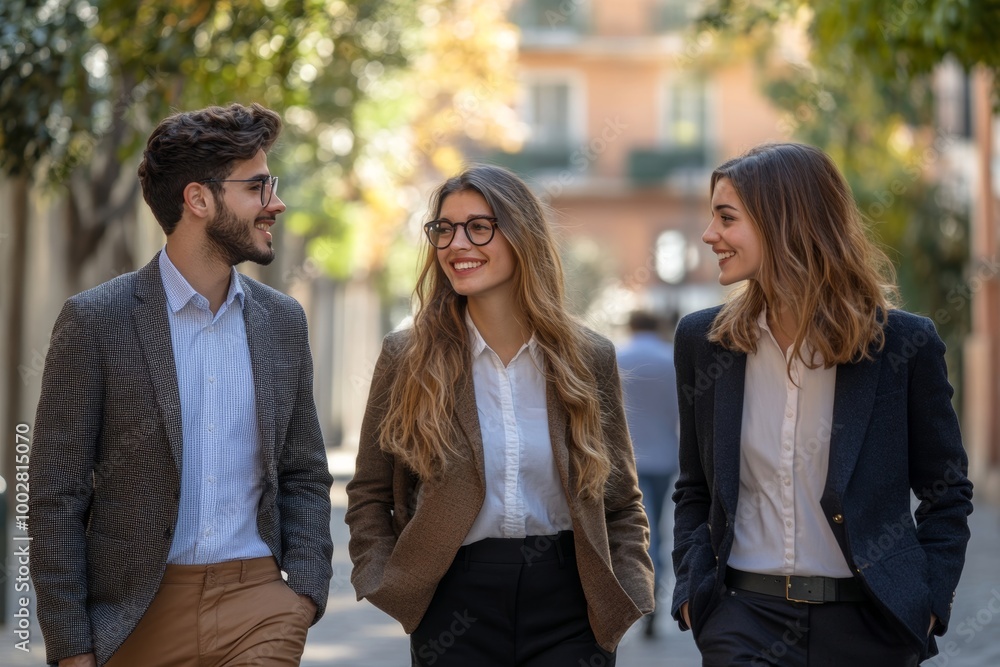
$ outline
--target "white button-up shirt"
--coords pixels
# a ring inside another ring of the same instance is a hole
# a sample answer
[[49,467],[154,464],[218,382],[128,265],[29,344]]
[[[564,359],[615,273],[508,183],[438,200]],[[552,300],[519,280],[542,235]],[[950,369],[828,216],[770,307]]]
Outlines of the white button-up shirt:
[[[784,575],[850,577],[851,573],[819,503],[827,480],[836,374],[836,367],[810,369],[797,358],[791,363],[791,380],[787,372],[787,356],[781,350],[767,324],[765,310],[759,317],[760,336],[756,353],[747,355],[741,437],[740,486],[735,528],[735,538],[729,561],[731,567],[750,572]],[[803,346],[804,355],[810,354],[810,348]]]
[[485,497],[483,505],[463,544],[468,544],[487,538],[516,538],[531,535],[549,535],[572,528],[569,508],[554,460],[549,432],[543,355],[534,337],[522,347],[506,367],[495,352],[488,346],[467,314],[466,318],[472,350],[473,377],[477,409],[483,443],[485,475]]

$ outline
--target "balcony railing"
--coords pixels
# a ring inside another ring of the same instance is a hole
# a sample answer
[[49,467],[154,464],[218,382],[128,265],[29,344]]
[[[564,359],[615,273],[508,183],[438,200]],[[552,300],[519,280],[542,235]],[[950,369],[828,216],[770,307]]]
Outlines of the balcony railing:
[[516,5],[510,15],[511,20],[525,32],[534,34],[549,33],[570,33],[583,34],[589,30],[589,3],[584,0],[525,0]]
[[659,33],[665,33],[682,31],[690,26],[698,15],[697,6],[687,1],[667,0],[662,0],[653,4],[651,8],[652,14],[652,25],[654,30]]
[[573,147],[568,145],[540,146],[527,145],[518,153],[493,152],[483,156],[486,161],[503,166],[519,174],[536,174],[540,172],[549,172],[567,169],[570,165],[569,161]]
[[641,187],[660,185],[678,170],[705,168],[708,164],[707,148],[703,145],[689,146],[638,148],[630,150],[628,158],[628,176],[631,183],[636,186]]

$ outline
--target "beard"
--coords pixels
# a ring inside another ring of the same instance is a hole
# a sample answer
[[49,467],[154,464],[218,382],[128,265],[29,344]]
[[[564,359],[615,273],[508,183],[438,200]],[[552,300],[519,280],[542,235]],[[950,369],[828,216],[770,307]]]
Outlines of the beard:
[[274,254],[271,241],[268,241],[266,250],[256,244],[254,236],[256,232],[253,222],[241,219],[220,201],[221,205],[216,216],[206,227],[206,235],[213,252],[230,266],[234,266],[248,260],[266,266],[274,260]]

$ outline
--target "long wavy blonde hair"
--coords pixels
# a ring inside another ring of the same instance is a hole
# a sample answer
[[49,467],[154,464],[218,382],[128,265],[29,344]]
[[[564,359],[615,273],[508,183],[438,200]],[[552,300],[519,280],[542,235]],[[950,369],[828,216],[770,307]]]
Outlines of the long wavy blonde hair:
[[[568,444],[571,467],[576,473],[576,492],[583,497],[600,497],[613,466],[603,438],[599,391],[587,352],[589,345],[585,329],[571,318],[565,307],[563,273],[557,249],[541,203],[522,180],[504,168],[488,165],[473,165],[440,186],[431,197],[430,210],[434,218],[439,217],[443,201],[454,193],[469,191],[480,193],[491,208],[500,232],[511,245],[515,258],[514,297],[544,355],[544,373],[569,413],[571,439]],[[455,292],[437,260],[435,249],[428,244],[425,248],[423,264],[414,293],[418,307],[404,353],[391,384],[388,409],[381,426],[381,447],[405,461],[423,480],[443,474],[451,460],[464,455],[453,419],[456,387],[463,374],[470,372],[471,352],[465,318],[467,298]]]
[[815,147],[790,142],[760,145],[718,167],[711,176],[711,192],[722,177],[731,182],[762,242],[762,263],[758,275],[752,279],[726,303],[715,319],[708,338],[732,350],[755,353],[759,331],[756,321],[763,308],[791,310],[797,316],[789,364],[796,356],[812,369],[820,365],[811,358],[806,359],[802,351],[805,342],[821,355],[825,368],[870,358],[885,345],[884,324],[898,297],[892,265],[885,253],[868,236],[864,222],[849,186],[831,158]]

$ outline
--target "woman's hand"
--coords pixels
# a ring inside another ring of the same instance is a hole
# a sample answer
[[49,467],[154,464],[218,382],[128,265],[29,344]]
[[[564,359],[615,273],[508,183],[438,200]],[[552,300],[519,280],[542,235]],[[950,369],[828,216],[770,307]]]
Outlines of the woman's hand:
[[680,612],[683,619],[685,623],[689,628],[693,627],[690,619],[689,610],[689,604],[686,600],[680,608]]

